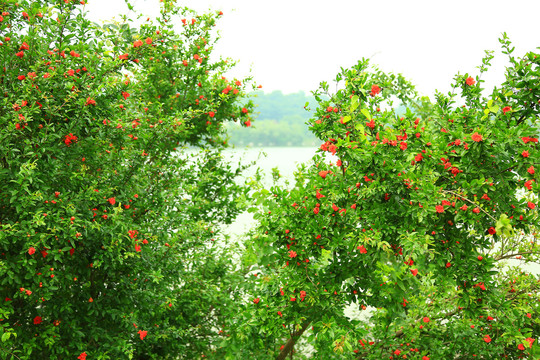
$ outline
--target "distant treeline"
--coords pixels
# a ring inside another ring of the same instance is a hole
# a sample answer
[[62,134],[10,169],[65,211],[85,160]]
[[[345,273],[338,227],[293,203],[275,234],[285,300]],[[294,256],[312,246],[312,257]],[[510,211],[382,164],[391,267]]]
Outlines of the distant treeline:
[[257,93],[253,95],[252,100],[257,106],[254,116],[255,120],[251,128],[243,128],[236,124],[231,124],[228,128],[228,133],[230,137],[229,143],[236,146],[255,146],[259,147],[274,146],[316,146],[319,142],[313,134],[309,132],[308,126],[304,123],[311,117],[313,113],[304,109],[305,104],[309,101],[310,107],[315,108],[317,104],[313,96],[307,95],[303,92],[291,94],[284,94],[280,91],[275,91],[267,94],[261,93]]

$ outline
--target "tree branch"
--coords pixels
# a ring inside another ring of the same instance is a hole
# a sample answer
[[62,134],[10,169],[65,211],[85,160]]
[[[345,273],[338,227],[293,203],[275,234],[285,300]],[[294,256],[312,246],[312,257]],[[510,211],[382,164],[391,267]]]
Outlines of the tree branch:
[[296,342],[305,331],[311,322],[311,320],[305,320],[302,324],[300,329],[297,331],[293,332],[291,336],[277,357],[276,360],[284,360],[287,356],[292,350]]

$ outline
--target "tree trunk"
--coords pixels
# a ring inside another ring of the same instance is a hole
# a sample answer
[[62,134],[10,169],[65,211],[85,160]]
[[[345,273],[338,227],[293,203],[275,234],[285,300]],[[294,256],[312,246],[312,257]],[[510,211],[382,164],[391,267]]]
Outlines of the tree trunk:
[[285,360],[286,356],[291,352],[296,342],[304,332],[307,328],[311,322],[311,320],[306,320],[302,323],[301,327],[302,326],[298,331],[293,332],[293,333],[291,337],[287,342],[284,347],[281,351],[279,355],[277,356],[276,360]]

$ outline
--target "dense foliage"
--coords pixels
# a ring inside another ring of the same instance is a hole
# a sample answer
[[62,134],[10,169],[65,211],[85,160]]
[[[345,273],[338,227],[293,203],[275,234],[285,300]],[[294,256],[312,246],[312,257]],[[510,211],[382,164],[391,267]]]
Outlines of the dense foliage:
[[[212,29],[221,12],[198,15],[169,1],[162,1],[160,17],[99,26],[86,20],[83,0],[9,1],[0,4],[0,359],[282,359],[292,357],[379,359],[509,359],[540,358],[539,277],[524,270],[526,265],[540,262],[538,199],[540,82],[540,58],[534,51],[515,59],[506,36],[500,40],[510,62],[504,83],[487,96],[480,85],[493,56],[487,52],[477,76],[457,75],[451,94],[437,94],[435,103],[417,96],[412,85],[399,75],[385,74],[363,61],[337,75],[337,93],[330,93],[325,83],[313,94],[318,105],[308,125],[323,145],[311,163],[299,168],[293,185],[262,189],[256,177],[244,186],[236,178],[245,167],[227,165],[221,152],[226,143],[225,123],[232,121],[249,128],[254,102],[244,100],[248,79],[225,79],[224,74],[233,63],[210,57],[216,38]],[[248,205],[258,224],[242,249],[219,231]],[[269,102],[277,124],[287,118],[284,95],[273,93]],[[351,318],[343,309],[350,304],[365,315]],[[404,104],[398,113],[392,104]]]
[[83,1],[57,0],[43,1],[11,0],[0,2],[0,359],[135,359],[197,358],[220,342],[219,319],[231,316],[236,297],[230,247],[220,243],[219,224],[230,223],[241,209],[234,200],[248,191],[234,180],[242,169],[233,169],[221,156],[224,140],[223,123],[231,120],[250,125],[251,103],[242,105],[240,100],[246,93],[244,80],[228,80],[222,75],[232,63],[210,57],[215,39],[213,28],[220,12],[198,15],[169,1],[162,2],[159,18],[98,26],[86,19]]
[[[244,260],[257,274],[253,279],[242,325],[237,327],[232,341],[245,342],[246,357],[283,359],[294,351],[297,339],[307,336],[315,358],[399,359],[499,359],[540,358],[539,276],[524,271],[523,265],[540,262],[538,199],[540,159],[539,136],[540,82],[540,56],[533,51],[514,59],[510,42],[504,36],[500,43],[510,62],[505,81],[489,95],[483,95],[481,75],[488,69],[493,55],[487,52],[477,76],[457,75],[450,94],[437,93],[435,104],[417,96],[412,85],[400,76],[384,73],[372,67],[364,60],[338,74],[338,92],[330,94],[326,83],[314,94],[319,104],[311,123],[312,130],[323,143],[312,163],[300,168],[291,187],[275,186],[268,190],[260,189],[253,197],[259,206],[253,208],[258,224],[248,243]],[[349,318],[343,310],[350,303],[365,316]],[[391,104],[398,100],[409,108],[404,115],[397,115]],[[256,335],[257,342],[246,340]]]

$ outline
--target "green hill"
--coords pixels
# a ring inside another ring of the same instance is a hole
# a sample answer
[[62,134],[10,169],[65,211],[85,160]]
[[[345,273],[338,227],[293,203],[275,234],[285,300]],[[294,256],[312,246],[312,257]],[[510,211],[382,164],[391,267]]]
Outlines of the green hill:
[[256,109],[257,113],[254,114],[255,120],[251,128],[243,128],[236,124],[232,124],[227,128],[230,138],[229,142],[233,145],[242,147],[245,146],[258,146],[262,147],[271,146],[316,146],[318,142],[315,136],[309,132],[308,127],[305,123],[312,116],[312,112],[305,110],[304,107],[307,102],[311,104],[316,104],[315,99],[311,96],[307,95],[303,92],[288,94],[284,94],[280,91],[275,91],[267,94],[261,93],[257,93],[253,95],[252,101],[257,105]]

